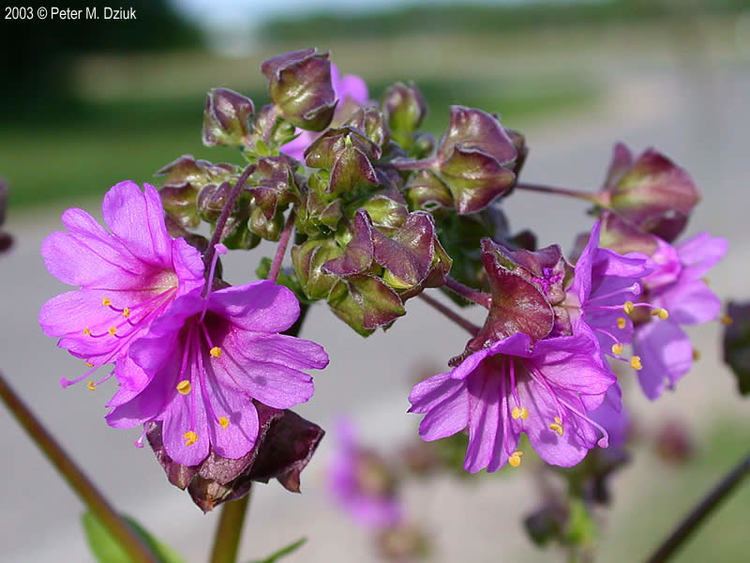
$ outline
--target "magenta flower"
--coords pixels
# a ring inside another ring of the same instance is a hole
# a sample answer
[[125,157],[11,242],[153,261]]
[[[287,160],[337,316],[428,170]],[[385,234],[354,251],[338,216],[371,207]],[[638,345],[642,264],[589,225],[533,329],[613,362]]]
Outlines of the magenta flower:
[[609,447],[614,448],[620,448],[624,446],[627,439],[630,428],[630,420],[628,414],[623,405],[622,398],[622,391],[619,385],[612,385],[607,391],[601,404],[594,410],[589,413],[591,418],[603,427],[607,432],[609,439]]
[[[331,78],[335,95],[338,101],[334,117],[334,121],[348,111],[347,107],[352,103],[359,105],[365,104],[369,98],[368,89],[364,80],[356,75],[341,75],[336,65],[331,63]],[[299,135],[294,139],[281,147],[281,152],[300,161],[304,160],[304,152],[313,141],[318,138],[319,133],[297,129]]]
[[693,349],[689,338],[681,325],[701,324],[718,318],[721,311],[721,302],[704,281],[704,275],[727,253],[727,240],[701,233],[675,246],[658,239],[658,248],[649,261],[651,272],[644,280],[647,300],[659,311],[663,311],[662,320],[656,322],[648,318],[637,321],[633,341],[634,352],[641,358],[642,368],[638,374],[641,387],[648,398],[657,399],[666,388],[671,388],[690,370],[693,360]]
[[394,481],[386,465],[376,453],[362,447],[358,444],[353,426],[349,420],[341,420],[337,427],[337,446],[329,471],[329,485],[331,493],[338,504],[355,520],[367,528],[389,528],[399,523],[402,518],[402,508],[395,494]]
[[548,463],[565,467],[577,464],[593,446],[608,447],[607,432],[587,414],[601,404],[607,391],[617,381],[608,369],[604,368],[593,340],[582,335],[544,339],[533,344],[530,337],[522,333],[516,333],[470,355],[451,371],[436,375],[416,385],[410,394],[411,412],[426,413],[420,425],[420,436],[427,441],[443,438],[464,430],[468,431],[469,441],[464,468],[473,473],[485,468],[494,472],[508,463],[514,467],[520,465],[523,452],[517,449],[520,432],[525,432],[537,453]]
[[[632,343],[633,325],[625,310],[630,308],[631,304],[642,291],[639,280],[651,271],[647,266],[648,256],[638,253],[630,253],[623,255],[599,246],[599,241],[602,223],[598,220],[592,229],[587,243],[576,264],[573,282],[567,292],[565,309],[570,316],[572,328],[575,334],[582,333],[593,337],[598,344],[602,355],[622,359],[624,344]],[[636,304],[649,308],[645,302]],[[631,365],[639,362],[631,359]]]
[[[162,205],[157,191],[146,183],[143,191],[131,180],[114,185],[105,196],[102,208],[104,221],[110,230],[99,225],[91,215],[80,209],[67,209],[61,217],[68,232],[54,232],[44,240],[41,251],[48,271],[63,282],[81,288],[60,295],[46,302],[40,311],[39,322],[46,335],[59,338],[58,345],[86,362],[90,369],[73,380],[61,378],[61,385],[67,386],[85,379],[104,364],[112,363],[126,355],[131,344],[146,332],[149,327],[177,297],[202,286],[204,282],[204,268],[200,254],[183,239],[174,239],[167,233]],[[93,389],[97,383],[89,382],[89,387]]]
[[202,462],[211,450],[221,457],[238,459],[253,449],[259,432],[258,414],[252,400],[277,409],[286,409],[309,400],[313,393],[312,378],[301,370],[324,368],[329,360],[323,348],[313,342],[280,334],[291,327],[299,316],[299,303],[291,291],[270,281],[259,281],[242,286],[229,287],[201,296],[198,291],[184,295],[174,301],[168,312],[154,322],[148,334],[132,345],[128,358],[121,360],[115,369],[120,388],[108,405],[112,409],[106,420],[113,427],[131,427],[153,422],[162,422],[163,443],[168,457],[182,465],[193,466]]

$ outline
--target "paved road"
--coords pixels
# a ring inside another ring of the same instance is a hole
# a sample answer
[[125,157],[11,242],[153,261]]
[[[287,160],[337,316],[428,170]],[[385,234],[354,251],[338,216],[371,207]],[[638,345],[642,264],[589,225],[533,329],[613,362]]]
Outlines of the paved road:
[[[526,179],[572,186],[597,186],[602,179],[612,142],[622,138],[638,149],[655,144],[690,169],[703,190],[704,200],[692,223],[692,229],[706,229],[731,239],[732,253],[711,278],[721,296],[749,297],[750,234],[747,226],[750,192],[747,188],[750,72],[738,62],[717,63],[708,74],[693,75],[684,69],[639,60],[597,73],[609,81],[611,96],[606,104],[530,132],[531,153]],[[43,235],[56,227],[59,210],[10,217],[9,229],[19,236],[14,254],[0,261],[0,363],[16,387],[71,452],[124,512],[134,515],[192,561],[203,561],[216,515],[203,516],[184,495],[169,486],[148,451],[132,448],[133,435],[109,429],[101,420],[106,389],[92,394],[81,386],[62,391],[56,385],[59,375],[74,373],[79,366],[41,335],[34,319],[42,301],[63,289],[45,273],[37,252]],[[461,349],[466,336],[417,301],[409,302],[409,315],[387,332],[363,341],[321,307],[314,310],[304,334],[325,344],[334,359],[329,369],[317,378],[317,396],[300,411],[325,425],[344,411],[368,425],[367,440],[386,446],[410,436],[416,421],[405,413],[409,377],[430,362],[436,366]],[[0,562],[89,561],[78,526],[80,504],[20,433],[13,420],[0,409],[0,443],[2,447]],[[408,490],[414,518],[426,518],[442,549],[439,561],[498,561],[487,538],[502,537],[502,551],[517,560],[534,559],[534,554],[519,529],[519,517],[536,502],[528,479],[522,474],[515,479],[483,480],[476,486],[458,488],[442,480]],[[257,487],[243,550],[244,558],[261,555],[304,534],[312,538],[302,553],[288,561],[352,562],[372,560],[364,534],[352,527],[342,528],[346,519],[326,502],[322,471],[331,441],[327,439],[304,479],[305,494],[299,497],[283,492],[277,485]],[[699,422],[714,418],[719,399],[723,410],[741,409],[728,376],[719,370],[715,350],[718,329],[714,326],[696,332],[704,352],[703,377],[697,372],[682,384],[678,395],[661,401],[658,417],[667,412],[687,413],[699,406]],[[536,228],[542,242],[571,243],[573,233],[591,225],[578,202],[545,199],[533,194],[519,194],[506,204],[514,226]],[[253,269],[257,254],[233,256],[226,265],[231,279],[240,283]],[[635,407],[647,420],[658,415],[635,396]]]

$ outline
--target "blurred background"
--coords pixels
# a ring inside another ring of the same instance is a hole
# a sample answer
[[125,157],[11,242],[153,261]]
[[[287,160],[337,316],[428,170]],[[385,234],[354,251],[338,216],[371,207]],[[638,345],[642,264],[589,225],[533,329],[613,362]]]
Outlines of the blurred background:
[[[613,143],[621,139],[639,151],[653,144],[689,170],[704,194],[689,231],[707,230],[731,240],[730,253],[711,280],[721,298],[749,298],[750,253],[748,167],[750,113],[750,0],[542,0],[538,1],[320,0],[123,0],[123,6],[136,8],[136,20],[105,22],[0,22],[0,174],[11,186],[7,229],[17,237],[13,252],[0,258],[0,365],[17,389],[123,511],[136,517],[151,531],[194,561],[205,560],[217,514],[202,515],[184,494],[169,486],[149,451],[132,448],[133,436],[107,428],[101,419],[106,388],[93,395],[81,386],[62,391],[57,384],[60,375],[74,373],[78,366],[40,332],[35,318],[40,304],[63,288],[45,272],[38,251],[42,237],[59,226],[60,211],[71,205],[96,211],[105,189],[124,178],[152,182],[155,170],[185,152],[214,161],[237,158],[231,152],[200,146],[203,98],[209,87],[226,86],[254,98],[257,106],[267,97],[258,64],[273,53],[312,46],[329,50],[342,72],[364,76],[374,99],[394,80],[414,79],[431,106],[426,129],[438,135],[448,122],[448,104],[459,103],[499,113],[505,125],[525,132],[531,151],[524,173],[526,181],[595,189],[602,183]],[[603,533],[598,540],[601,561],[640,561],[683,513],[737,458],[750,441],[750,417],[719,357],[719,323],[693,332],[702,358],[674,393],[650,405],[632,384],[628,390],[638,436],[632,463],[614,478],[612,510],[602,514]],[[328,428],[338,415],[347,414],[359,425],[365,442],[386,452],[414,440],[417,418],[406,413],[409,386],[418,377],[441,370],[448,358],[462,350],[466,336],[415,299],[392,329],[363,340],[321,306],[313,310],[303,335],[325,344],[334,361],[317,379],[317,396],[299,412]],[[459,480],[439,476],[406,488],[407,514],[430,535],[433,562],[558,560],[555,550],[538,551],[526,536],[520,521],[538,502],[532,473],[522,470]],[[79,525],[80,505],[11,418],[0,408],[3,478],[0,482],[0,561],[90,561]],[[304,495],[292,496],[276,484],[256,487],[242,549],[243,558],[259,557],[304,535],[310,542],[288,561],[342,562],[378,560],[367,532],[356,527],[326,497],[325,467],[335,441],[329,435],[303,477]],[[591,227],[581,203],[520,193],[503,203],[514,227],[535,229],[542,244],[557,242],[569,248],[576,233]],[[740,561],[746,559],[750,488],[734,496],[678,557],[678,561]],[[231,282],[245,282],[268,246],[246,253],[233,252],[225,267]],[[663,437],[675,429],[686,442],[686,455],[664,456]],[[65,7],[84,7],[89,3],[67,0]]]

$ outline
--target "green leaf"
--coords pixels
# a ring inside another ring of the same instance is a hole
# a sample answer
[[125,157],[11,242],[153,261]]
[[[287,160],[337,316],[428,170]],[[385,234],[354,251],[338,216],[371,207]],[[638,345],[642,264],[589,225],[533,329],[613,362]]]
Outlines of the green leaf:
[[[97,518],[92,512],[87,512],[82,515],[82,523],[89,546],[96,560],[102,563],[130,563],[130,558],[115,538],[110,535],[109,531]],[[159,563],[183,563],[184,559],[173,549],[159,541],[134,520],[128,517],[122,517],[158,558]]]
[[253,563],[275,563],[284,557],[296,551],[301,547],[307,542],[307,538],[304,537],[282,548],[265,558],[252,562]]

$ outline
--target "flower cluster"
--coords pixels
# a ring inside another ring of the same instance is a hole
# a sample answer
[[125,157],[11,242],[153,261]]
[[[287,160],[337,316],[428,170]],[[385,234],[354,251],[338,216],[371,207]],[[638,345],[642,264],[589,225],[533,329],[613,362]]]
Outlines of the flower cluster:
[[[325,368],[329,358],[319,345],[288,334],[307,307],[321,300],[352,329],[365,337],[406,314],[408,301],[419,296],[470,331],[472,337],[444,371],[417,384],[410,393],[411,411],[423,414],[418,434],[426,441],[468,435],[464,467],[469,472],[521,466],[525,454],[522,433],[545,463],[566,468],[580,463],[591,450],[623,445],[627,425],[618,373],[635,371],[645,394],[653,400],[687,373],[696,354],[683,327],[717,319],[721,303],[705,282],[705,274],[727,251],[726,241],[703,233],[677,243],[700,196],[688,173],[653,149],[637,157],[618,144],[604,186],[598,194],[522,183],[520,178],[528,153],[524,135],[505,127],[494,113],[462,106],[450,107],[448,128],[437,140],[421,129],[427,110],[424,97],[413,83],[395,83],[374,101],[361,77],[341,74],[327,54],[309,49],[280,54],[261,64],[271,101],[260,108],[240,93],[219,87],[208,92],[203,118],[203,143],[237,148],[242,163],[215,163],[183,155],[161,169],[162,189],[122,182],[105,194],[103,212],[106,229],[84,211],[72,208],[62,216],[66,231],[49,235],[41,249],[50,273],[78,289],[49,300],[40,313],[42,329],[90,367],[66,385],[87,379],[92,390],[113,375],[119,388],[108,404],[107,422],[117,428],[141,427],[173,484],[187,489],[204,510],[245,493],[251,481],[276,477],[293,490],[323,431],[286,410],[312,398],[314,384],[306,371]],[[559,244],[538,248],[533,231],[512,232],[501,207],[504,199],[523,190],[554,192],[594,202],[595,223],[567,259]],[[334,494],[363,520],[396,522],[399,512],[374,458],[358,449],[345,432],[343,455],[335,467]],[[276,256],[258,268],[263,280],[233,287],[222,281],[219,257],[232,249],[253,249],[263,240],[277,242]],[[478,304],[488,309],[484,325],[476,327],[425,293],[433,288],[445,292],[460,306]],[[92,374],[109,363],[115,368],[97,381]],[[597,471],[598,478],[613,469],[603,457]],[[204,222],[212,233],[211,242],[197,232]],[[281,268],[289,244],[292,268]]]
[[[66,231],[53,233],[44,240],[42,252],[48,270],[60,280],[80,288],[53,298],[42,307],[39,319],[45,334],[58,338],[60,345],[89,366],[76,379],[61,379],[63,387],[88,379],[87,387],[92,390],[113,376],[119,387],[108,403],[107,423],[117,428],[158,425],[165,455],[172,461],[188,467],[198,466],[210,456],[237,460],[255,451],[268,436],[256,405],[278,412],[308,400],[313,394],[312,379],[303,370],[324,368],[329,360],[323,348],[312,342],[280,334],[290,328],[299,317],[300,305],[291,290],[264,280],[232,288],[214,278],[217,257],[227,249],[219,244],[206,277],[202,255],[182,238],[173,238],[168,234],[159,193],[147,183],[142,191],[134,182],[122,182],[107,191],[102,210],[107,230],[81,209],[69,209],[62,215]],[[98,380],[90,379],[95,372],[111,363],[115,368]]]

